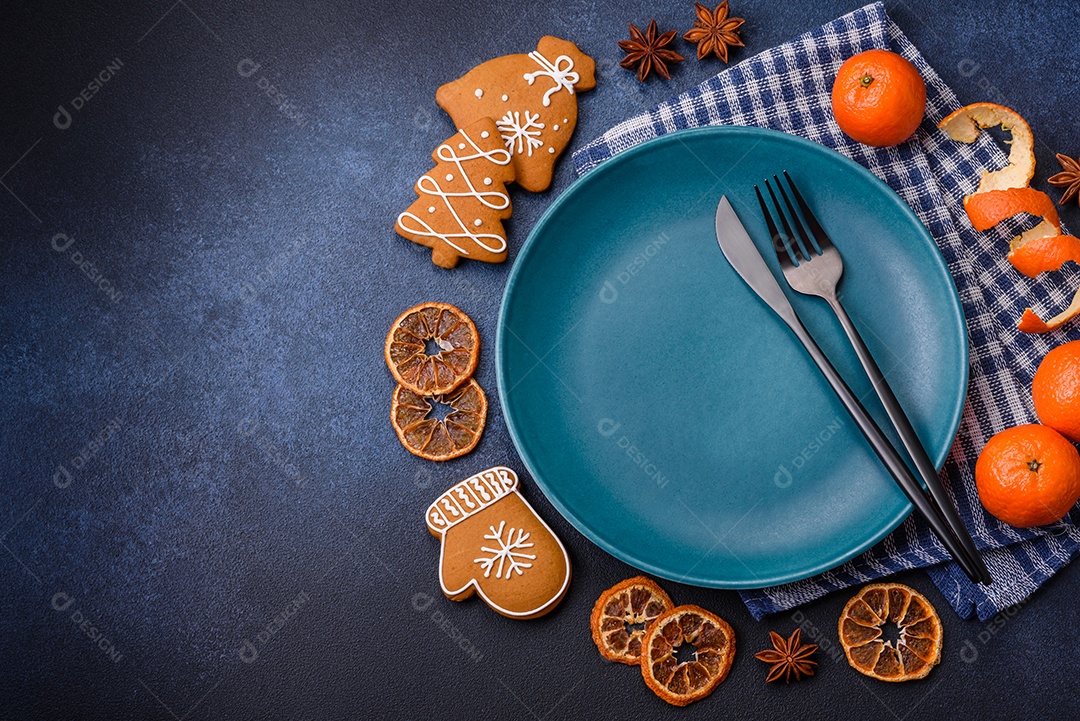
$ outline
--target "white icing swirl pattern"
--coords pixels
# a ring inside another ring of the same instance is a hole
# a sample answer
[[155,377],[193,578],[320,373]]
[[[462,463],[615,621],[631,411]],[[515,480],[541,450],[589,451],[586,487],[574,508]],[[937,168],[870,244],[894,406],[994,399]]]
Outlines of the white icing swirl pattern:
[[559,55],[553,64],[543,55],[537,51],[531,51],[528,56],[541,66],[541,70],[523,74],[529,85],[533,84],[538,76],[549,76],[556,84],[546,92],[541,103],[546,107],[550,105],[550,95],[564,88],[572,95],[574,94],[574,84],[580,81],[580,75],[573,71],[573,60],[569,56]]
[[[450,144],[439,145],[437,156],[440,161],[454,163],[468,187],[468,191],[452,192],[443,190],[437,180],[430,175],[424,174],[417,183],[418,190],[425,195],[439,200],[449,210],[457,225],[460,232],[443,233],[436,230],[424,220],[409,212],[404,212],[397,218],[398,225],[407,232],[419,236],[436,238],[444,242],[464,257],[470,253],[458,244],[463,240],[470,240],[479,247],[492,253],[500,253],[506,250],[507,245],[504,237],[491,233],[475,233],[463,221],[452,202],[452,198],[469,197],[494,210],[502,210],[509,207],[510,201],[508,194],[494,191],[478,191],[461,163],[481,157],[496,165],[505,166],[511,162],[511,153],[501,147],[485,152],[463,131],[459,132],[475,152],[458,155]],[[454,174],[447,174],[448,181]],[[431,206],[429,212],[435,209]]]

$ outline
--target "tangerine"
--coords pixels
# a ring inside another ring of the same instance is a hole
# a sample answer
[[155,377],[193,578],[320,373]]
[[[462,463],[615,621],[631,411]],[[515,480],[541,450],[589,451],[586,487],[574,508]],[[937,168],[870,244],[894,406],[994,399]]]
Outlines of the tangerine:
[[[994,435],[982,450],[976,464],[975,477],[979,498],[986,510],[1001,521],[1017,527],[1028,527],[1044,525],[1060,520],[1080,498],[1080,453],[1067,439],[1054,429],[1043,425],[1029,424],[1006,429]],[[1056,408],[1062,408],[1062,399],[1045,395],[1043,401],[1051,400]],[[1069,382],[1075,386],[1077,376],[1073,375]]]
[[1080,341],[1073,341],[1057,346],[1045,355],[1035,374],[1032,385],[1032,392],[1035,409],[1040,421],[1075,442],[1080,442]]
[[926,87],[921,75],[910,61],[891,51],[872,49],[853,56],[842,64],[832,87],[832,107],[834,118],[842,131],[858,142],[877,147],[895,146],[911,137],[922,121],[926,103]]

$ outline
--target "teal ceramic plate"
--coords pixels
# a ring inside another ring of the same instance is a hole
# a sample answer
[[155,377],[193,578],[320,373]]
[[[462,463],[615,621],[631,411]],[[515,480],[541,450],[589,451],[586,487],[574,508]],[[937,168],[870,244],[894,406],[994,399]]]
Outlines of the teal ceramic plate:
[[[756,128],[720,127],[679,132],[644,143],[606,162],[567,190],[538,222],[514,263],[503,298],[496,346],[500,401],[514,442],[537,484],[563,516],[588,538],[619,559],[655,575],[695,585],[732,588],[761,587],[801,579],[839,565],[882,539],[907,516],[911,508],[794,336],[739,278],[719,251],[714,230],[715,207],[726,194],[779,279],[779,271],[752,186],[787,168],[844,257],[841,298],[939,468],[957,431],[967,386],[966,330],[955,286],[929,233],[899,196],[861,166],[809,140]],[[812,334],[882,427],[892,430],[834,316],[823,301],[793,293],[780,281]]]

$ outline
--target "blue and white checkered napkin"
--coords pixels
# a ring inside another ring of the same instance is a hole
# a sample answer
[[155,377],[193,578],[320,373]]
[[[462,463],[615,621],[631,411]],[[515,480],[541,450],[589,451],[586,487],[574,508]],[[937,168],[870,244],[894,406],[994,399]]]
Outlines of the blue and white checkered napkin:
[[[1009,239],[1031,221],[1009,220],[992,232],[976,233],[962,209],[962,197],[975,189],[982,169],[1004,167],[1007,157],[986,132],[972,145],[956,143],[935,128],[938,121],[960,106],[956,97],[889,17],[878,2],[744,61],[683,94],[612,128],[572,157],[579,176],[618,153],[651,138],[685,128],[709,125],[744,125],[764,127],[807,137],[858,161],[887,183],[911,206],[938,243],[959,290],[970,335],[971,362],[969,392],[958,435],[941,475],[993,573],[995,583],[988,587],[972,585],[931,531],[913,516],[874,548],[836,569],[799,582],[741,593],[754,618],[806,603],[834,590],[866,582],[906,569],[924,567],[960,616],[986,618],[1025,599],[1080,550],[1080,530],[1069,516],[1050,527],[1022,530],[1001,523],[983,511],[974,486],[974,464],[989,436],[1007,427],[1036,421],[1030,399],[1030,382],[1041,357],[1053,346],[1078,335],[1075,329],[1037,337],[1019,332],[1015,326],[1027,304],[1047,319],[1068,305],[1080,277],[1072,267],[1035,282],[1020,275],[1004,260]],[[927,115],[913,140],[895,148],[875,149],[853,142],[840,131],[830,113],[830,89],[840,64],[851,55],[872,48],[893,49],[914,63],[927,83]]]

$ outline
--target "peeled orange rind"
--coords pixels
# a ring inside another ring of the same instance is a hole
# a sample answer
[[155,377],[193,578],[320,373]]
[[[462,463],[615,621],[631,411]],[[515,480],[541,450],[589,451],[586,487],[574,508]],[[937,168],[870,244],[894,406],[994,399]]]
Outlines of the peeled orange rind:
[[938,125],[951,139],[966,143],[974,142],[982,129],[998,126],[1011,133],[1009,165],[1004,168],[993,171],[984,170],[976,193],[1028,186],[1034,174],[1035,160],[1033,135],[1030,126],[1019,114],[1007,107],[998,104],[982,102],[966,106],[945,117]]
[[[732,627],[718,616],[697,606],[685,605],[676,607],[659,617],[645,637],[642,646],[641,669],[646,685],[662,699],[675,706],[685,706],[708,696],[728,676],[735,654],[735,636]],[[681,649],[685,645],[692,645],[695,651],[686,658],[687,649]]]
[[[479,384],[470,377],[463,386],[448,394],[432,397],[422,396],[399,384],[393,393],[391,407],[391,422],[402,444],[413,454],[431,461],[444,461],[459,457],[471,451],[478,443],[486,422],[487,399]],[[450,406],[450,411],[442,420],[431,417],[435,402]]]
[[[412,307],[400,315],[392,325],[384,346],[384,358],[397,383],[422,396],[434,396],[448,393],[462,384],[474,372],[479,359],[480,339],[475,324],[466,314],[451,304],[435,302],[429,302]],[[427,355],[427,342],[432,342],[439,350],[433,355]]]
[[609,660],[630,665],[639,665],[641,656],[642,640],[661,615],[672,609],[674,605],[667,593],[656,583],[644,576],[638,576],[621,582],[605,591],[597,600],[590,619],[590,626],[593,639],[602,655]]
[[1044,333],[1059,328],[1068,321],[1080,314],[1080,288],[1078,290],[1069,306],[1063,311],[1049,320],[1043,321],[1040,316],[1030,308],[1026,308],[1018,326],[1022,332],[1035,334]]
[[[862,674],[882,681],[899,682],[923,678],[940,662],[943,639],[943,628],[936,610],[924,596],[908,586],[897,583],[870,584],[848,601],[839,619],[838,626],[840,642],[850,665]],[[896,626],[898,637],[894,640],[883,638],[886,624]]]
[[964,207],[974,228],[978,231],[985,231],[1005,220],[1021,213],[1026,213],[1044,218],[1041,222],[1032,228],[1014,237],[1010,243],[1010,248],[1017,248],[1032,240],[1060,235],[1061,225],[1058,213],[1052,200],[1046,193],[1028,187],[980,192],[964,197]]
[[1069,235],[1053,235],[1019,242],[1014,240],[1007,258],[1018,271],[1030,278],[1035,278],[1041,273],[1059,270],[1065,263],[1071,261],[1080,265],[1080,238]]
[[1010,240],[1010,250],[1019,248],[1031,241],[1044,238],[1067,237],[1060,234],[1061,229],[1059,223],[1054,223],[1050,218],[1044,218],[1041,222],[1032,228],[1016,236]]
[[[1069,260],[1080,263],[1080,239],[1061,233],[1061,223],[1054,203],[1045,193],[1028,187],[1034,174],[1035,160],[1032,129],[1019,114],[1007,107],[992,103],[973,103],[946,116],[937,126],[955,140],[967,143],[974,142],[983,128],[999,126],[1011,133],[1009,165],[996,171],[984,170],[977,190],[964,198],[964,208],[975,230],[984,231],[1017,214],[1026,213],[1043,218],[1037,225],[1011,239],[1008,259],[1019,272],[1030,277],[1058,269]],[[1030,308],[1026,308],[1017,328],[1026,333],[1044,333],[1057,328],[1080,313],[1080,289],[1069,307],[1046,322]]]
[[1055,229],[1060,230],[1060,218],[1052,200],[1046,193],[1027,187],[978,192],[964,198],[964,207],[976,231],[985,231],[1005,220],[1023,212],[1044,218],[1045,222]]

